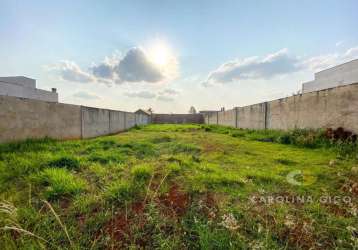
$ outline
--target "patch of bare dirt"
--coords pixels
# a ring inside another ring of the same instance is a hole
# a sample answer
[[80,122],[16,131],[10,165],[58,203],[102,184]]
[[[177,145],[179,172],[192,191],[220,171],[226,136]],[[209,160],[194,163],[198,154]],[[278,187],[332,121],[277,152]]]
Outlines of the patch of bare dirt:
[[179,186],[175,185],[174,185],[170,187],[169,192],[160,197],[159,198],[159,203],[161,208],[164,208],[163,211],[166,215],[173,216],[181,216],[185,214],[189,205],[190,201],[189,195],[181,190],[180,190]]
[[104,227],[106,233],[110,236],[113,241],[125,243],[130,239],[131,235],[131,228],[134,226],[138,228],[143,228],[147,221],[145,214],[144,215],[145,205],[141,202],[134,202],[129,208],[127,212],[121,210],[116,213],[110,221],[108,221]]
[[349,193],[352,194],[357,197],[358,195],[358,182],[356,182],[352,180],[348,180],[341,188],[341,190],[345,192],[345,193]]

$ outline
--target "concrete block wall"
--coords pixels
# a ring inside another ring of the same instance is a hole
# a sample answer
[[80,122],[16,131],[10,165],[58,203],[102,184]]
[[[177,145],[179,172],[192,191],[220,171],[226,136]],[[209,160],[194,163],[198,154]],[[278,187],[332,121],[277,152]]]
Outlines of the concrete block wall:
[[236,127],[236,109],[231,109],[233,110],[228,110],[219,112],[217,113],[218,119],[220,125]]
[[140,115],[137,122],[134,113],[73,105],[35,100],[16,97],[4,96],[0,96],[0,143],[14,141],[22,140],[30,138],[41,138],[48,137],[56,139],[73,139],[88,138],[117,133],[130,128],[138,124],[147,124],[150,118],[140,117],[145,115]]
[[218,113],[220,112],[214,112],[216,113],[211,113],[205,116],[205,123],[208,124],[218,124]]
[[268,102],[261,103],[243,107],[239,107],[234,109],[206,115],[205,120],[205,124],[215,124],[235,127],[239,128],[258,129],[277,129],[286,130],[298,128],[335,128],[342,127],[353,132],[358,133],[358,84],[353,84],[293,96]]
[[126,121],[125,125],[126,129],[129,128],[130,128],[136,125],[136,118],[135,120],[136,115],[133,113],[125,112],[125,121]]
[[268,121],[268,128],[277,129],[310,128],[333,128],[342,127],[358,134],[358,84],[349,85],[308,93],[270,102],[269,105],[267,121]]
[[29,138],[38,138],[49,137],[57,139],[73,139],[82,137],[81,125],[81,106],[72,105],[49,102],[5,96],[0,96],[0,142],[23,140]]
[[264,129],[266,128],[265,119],[267,104],[268,103],[262,103],[258,104],[236,108],[237,112],[237,126],[235,126],[239,128],[260,129]]
[[112,134],[120,132],[125,130],[126,129],[125,124],[125,112],[119,111],[110,110],[109,113],[109,130],[110,134]]
[[105,109],[101,109],[88,107],[83,107],[82,105],[82,137],[85,138],[89,138],[104,135],[110,134],[110,111]]
[[201,124],[205,122],[204,120],[204,116],[201,114],[152,114],[151,121],[152,123],[163,124],[169,123],[173,124],[177,124],[194,123]]

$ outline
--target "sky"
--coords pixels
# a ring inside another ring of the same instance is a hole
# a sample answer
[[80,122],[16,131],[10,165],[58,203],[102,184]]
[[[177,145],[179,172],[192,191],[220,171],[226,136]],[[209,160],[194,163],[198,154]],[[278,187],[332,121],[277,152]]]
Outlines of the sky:
[[192,105],[198,110],[217,110],[223,107],[227,109],[285,97],[298,92],[303,82],[313,80],[315,72],[345,62],[358,58],[358,0],[293,1],[218,1],[184,0],[178,1],[162,0],[94,1],[88,0],[34,1],[0,0],[0,76],[21,75],[36,79],[38,88],[46,89],[57,88],[60,102],[129,111],[134,111],[139,108],[151,108],[158,113],[187,113]]

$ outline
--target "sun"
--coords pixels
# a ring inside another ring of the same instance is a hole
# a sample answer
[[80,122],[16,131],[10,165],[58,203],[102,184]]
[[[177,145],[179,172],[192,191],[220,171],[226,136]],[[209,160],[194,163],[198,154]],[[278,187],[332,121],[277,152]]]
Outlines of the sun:
[[156,65],[160,67],[164,67],[169,64],[172,58],[173,58],[173,54],[171,50],[167,44],[163,41],[158,40],[149,46],[148,51],[148,55],[150,60]]
[[158,38],[152,40],[148,42],[143,45],[146,57],[150,63],[154,66],[155,69],[159,71],[166,81],[174,79],[179,76],[179,64],[177,56],[177,51],[164,39]]

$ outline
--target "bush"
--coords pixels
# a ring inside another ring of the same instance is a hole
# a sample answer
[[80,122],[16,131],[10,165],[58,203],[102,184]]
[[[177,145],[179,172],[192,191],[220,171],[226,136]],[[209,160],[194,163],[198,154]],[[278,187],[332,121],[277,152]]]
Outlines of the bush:
[[212,131],[212,128],[208,127],[206,127],[203,129],[207,132]]
[[292,143],[292,139],[289,133],[286,133],[278,137],[277,142],[283,144],[290,144]]
[[335,148],[338,153],[338,157],[345,159],[346,158],[358,158],[358,146],[356,142],[348,142],[338,141],[338,142],[334,144]]
[[261,130],[241,129],[217,125],[203,125],[201,128],[205,131],[223,134],[227,134],[230,133],[232,137],[240,137],[249,140],[254,140],[264,142],[274,142],[284,144],[289,144],[301,147],[312,148],[319,148],[321,147],[332,148],[337,151],[339,157],[344,158],[358,157],[358,148],[357,143],[350,140],[344,140],[346,141],[338,140],[330,140],[326,135],[326,131],[322,129],[295,129],[287,131],[275,130]]

